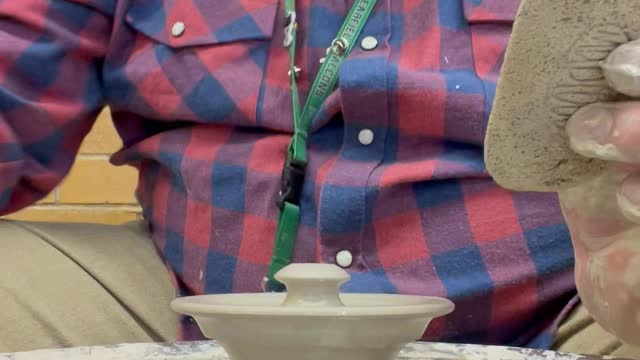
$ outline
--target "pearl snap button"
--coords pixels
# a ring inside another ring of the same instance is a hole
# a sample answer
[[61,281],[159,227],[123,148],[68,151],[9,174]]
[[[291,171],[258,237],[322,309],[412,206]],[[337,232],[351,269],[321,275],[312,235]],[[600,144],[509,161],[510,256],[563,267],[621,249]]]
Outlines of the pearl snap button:
[[360,45],[362,49],[367,50],[372,50],[376,48],[378,44],[378,42],[376,38],[372,36],[368,36],[364,38],[363,38]]
[[336,262],[340,267],[347,268],[351,266],[353,261],[353,258],[352,253],[346,250],[341,250],[343,251],[338,252],[336,256]]
[[[301,68],[300,68],[296,66],[295,68],[294,66],[295,72],[294,71],[295,78],[299,78],[299,77],[301,73]],[[288,71],[288,76],[291,77],[291,70]]]
[[369,145],[373,142],[374,138],[374,134],[372,130],[368,129],[363,129],[359,132],[358,137],[358,141],[363,145]]
[[174,37],[178,37],[182,35],[185,31],[186,27],[184,23],[179,21],[175,23],[174,23],[171,29],[171,32]]

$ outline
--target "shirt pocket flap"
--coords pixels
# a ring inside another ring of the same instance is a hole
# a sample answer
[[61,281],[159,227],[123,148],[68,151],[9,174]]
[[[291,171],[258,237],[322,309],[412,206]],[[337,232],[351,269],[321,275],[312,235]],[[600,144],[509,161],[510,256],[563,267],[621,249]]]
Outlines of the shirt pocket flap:
[[220,44],[248,40],[259,40],[270,39],[273,34],[278,4],[278,0],[133,0],[126,13],[125,20],[132,28],[157,41],[175,48],[190,46]]
[[476,22],[514,22],[522,0],[463,0],[464,11],[464,15],[467,21],[471,23]]

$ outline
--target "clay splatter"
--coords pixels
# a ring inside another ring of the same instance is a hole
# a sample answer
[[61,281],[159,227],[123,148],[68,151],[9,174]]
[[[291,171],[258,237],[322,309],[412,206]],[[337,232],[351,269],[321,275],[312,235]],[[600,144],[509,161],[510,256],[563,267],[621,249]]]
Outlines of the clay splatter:
[[[6,354],[0,354],[0,360],[101,360],[105,359],[116,360],[228,360],[226,353],[213,341],[200,341],[169,344],[154,343],[144,344],[126,344],[110,346],[86,347],[49,350],[41,350],[29,352]],[[490,346],[431,343],[414,343],[405,347],[396,360],[561,360],[601,360],[605,359],[620,360],[629,360],[627,359],[616,359],[609,357],[597,357],[558,353],[540,350]]]

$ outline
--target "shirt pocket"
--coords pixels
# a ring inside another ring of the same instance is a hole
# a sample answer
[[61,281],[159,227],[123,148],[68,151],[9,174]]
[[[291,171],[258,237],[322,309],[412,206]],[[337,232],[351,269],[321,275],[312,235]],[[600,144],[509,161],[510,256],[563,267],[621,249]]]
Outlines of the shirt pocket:
[[475,69],[477,74],[481,79],[495,81],[499,75],[505,51],[507,47],[515,19],[522,0],[463,0],[464,16],[469,25],[472,39],[474,63]]
[[137,95],[142,98],[145,105],[136,110],[159,120],[176,120],[215,123],[251,125],[255,123],[258,100],[277,17],[278,0],[132,0],[125,13],[125,22],[135,44],[125,65],[126,79],[135,87]]

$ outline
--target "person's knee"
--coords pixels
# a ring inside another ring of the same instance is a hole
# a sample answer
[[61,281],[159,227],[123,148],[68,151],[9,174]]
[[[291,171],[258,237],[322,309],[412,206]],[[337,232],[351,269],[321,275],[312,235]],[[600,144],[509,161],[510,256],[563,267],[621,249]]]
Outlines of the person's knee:
[[633,346],[625,344],[622,344],[619,348],[610,354],[612,357],[624,359],[640,359],[640,347]]
[[124,342],[157,341],[174,340],[177,334],[178,319],[168,306],[175,293],[168,274],[152,243],[138,225],[119,226],[79,224],[31,223],[0,220],[0,290],[8,294],[0,295],[0,322],[13,325],[0,327],[0,351],[14,351],[38,348],[112,344]]

